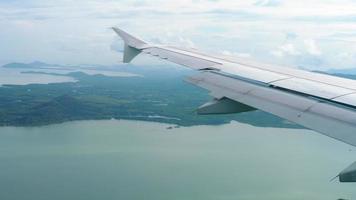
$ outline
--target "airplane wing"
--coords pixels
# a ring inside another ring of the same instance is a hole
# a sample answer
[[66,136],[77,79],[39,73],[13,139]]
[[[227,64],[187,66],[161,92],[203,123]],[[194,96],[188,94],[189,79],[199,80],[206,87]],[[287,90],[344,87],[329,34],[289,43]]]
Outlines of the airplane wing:
[[129,62],[136,56],[141,53],[149,54],[153,56],[200,71],[197,75],[187,78],[189,82],[206,89],[211,92],[213,100],[199,107],[197,111],[200,114],[217,114],[247,112],[258,109],[270,113],[354,146],[356,146],[356,81],[324,74],[259,63],[251,60],[235,58],[231,59],[203,53],[193,49],[185,49],[177,47],[151,44],[137,38],[117,28],[112,29],[125,41],[124,56],[124,62]]

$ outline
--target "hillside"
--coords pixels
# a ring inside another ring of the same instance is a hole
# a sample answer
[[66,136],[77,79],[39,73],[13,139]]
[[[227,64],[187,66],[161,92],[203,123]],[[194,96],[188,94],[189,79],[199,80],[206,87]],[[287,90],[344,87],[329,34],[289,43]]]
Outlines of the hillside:
[[[129,77],[110,77],[102,75],[90,75],[80,72],[70,73],[66,75],[75,78],[79,82],[63,83],[18,85],[8,85],[0,88],[0,126],[36,126],[75,120],[100,119],[130,119],[163,122],[186,126],[206,124],[223,124],[234,120],[250,124],[255,126],[272,127],[301,128],[301,127],[269,114],[259,111],[237,114],[202,116],[195,113],[195,109],[211,99],[207,91],[182,81],[186,76],[195,72],[187,70],[178,70],[170,68],[148,69],[140,70],[140,67],[125,66],[119,70],[136,73],[141,72],[143,76]],[[336,74],[349,78],[356,78],[350,75]],[[38,73],[43,74],[43,72],[30,71],[34,74]],[[13,66],[22,66],[22,64],[16,64]]]

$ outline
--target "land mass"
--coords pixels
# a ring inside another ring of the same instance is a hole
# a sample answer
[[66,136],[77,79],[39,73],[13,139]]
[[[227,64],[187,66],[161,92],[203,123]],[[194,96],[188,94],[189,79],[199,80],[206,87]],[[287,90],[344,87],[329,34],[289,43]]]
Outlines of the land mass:
[[[170,67],[157,69],[123,65],[117,66],[118,70],[141,75],[130,77],[112,77],[101,75],[91,75],[81,72],[74,72],[66,74],[59,74],[48,72],[36,71],[36,68],[46,68],[46,63],[33,63],[29,64],[19,63],[11,63],[3,67],[10,68],[21,68],[27,73],[35,73],[74,77],[78,82],[42,84],[16,85],[3,85],[0,89],[0,126],[37,126],[76,120],[109,119],[130,119],[161,122],[175,124],[183,126],[202,125],[208,124],[213,125],[228,123],[233,120],[262,127],[302,128],[295,124],[261,111],[224,115],[198,115],[194,112],[196,108],[211,99],[207,91],[184,82],[184,78],[193,72],[189,70],[180,70]],[[54,66],[59,69],[60,65],[48,65],[49,68]]]

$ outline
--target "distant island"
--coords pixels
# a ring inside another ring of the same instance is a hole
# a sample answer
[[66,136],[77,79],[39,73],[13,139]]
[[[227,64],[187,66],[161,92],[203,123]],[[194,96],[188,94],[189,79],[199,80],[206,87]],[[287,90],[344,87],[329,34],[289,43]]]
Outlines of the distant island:
[[[255,126],[268,127],[302,128],[299,126],[261,111],[256,111],[237,114],[204,116],[198,115],[194,112],[197,107],[211,99],[207,91],[187,83],[183,81],[186,76],[195,72],[188,70],[173,70],[169,67],[163,67],[159,69],[135,66],[116,66],[116,70],[141,75],[129,77],[112,77],[99,74],[90,75],[83,72],[71,72],[67,74],[59,74],[52,72],[44,72],[37,69],[63,68],[67,70],[69,66],[51,65],[39,62],[29,64],[19,63],[11,63],[2,67],[10,68],[23,69],[27,73],[47,74],[73,77],[78,82],[19,85],[3,85],[0,89],[0,126],[37,126],[76,120],[115,119],[126,119],[151,121],[175,124],[181,126],[204,125],[215,125],[228,123],[232,120],[250,124]],[[114,67],[97,66],[91,70],[100,69],[110,70]],[[74,65],[69,67],[73,70]]]

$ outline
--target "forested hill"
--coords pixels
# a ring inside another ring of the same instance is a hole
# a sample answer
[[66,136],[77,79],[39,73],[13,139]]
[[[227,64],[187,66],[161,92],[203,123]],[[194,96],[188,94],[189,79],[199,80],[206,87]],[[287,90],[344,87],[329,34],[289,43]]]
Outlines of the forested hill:
[[[255,111],[246,113],[223,115],[202,116],[195,113],[195,109],[211,99],[207,91],[187,83],[183,81],[186,76],[194,72],[187,70],[181,70],[169,67],[157,69],[142,68],[135,66],[121,66],[117,70],[133,73],[140,73],[140,76],[126,77],[113,77],[101,75],[91,75],[81,72],[72,72],[64,75],[75,78],[77,82],[42,84],[16,85],[7,85],[0,87],[0,126],[36,126],[75,120],[102,119],[130,119],[163,122],[186,126],[209,124],[219,124],[228,123],[233,120],[264,127],[277,127],[300,128],[299,126],[261,111]],[[23,68],[25,73],[35,73],[45,74],[50,72],[35,71],[39,68],[61,67],[57,65],[49,65],[34,63],[29,66],[19,63],[6,65],[7,68]],[[49,73],[53,75],[63,76],[63,74]]]

